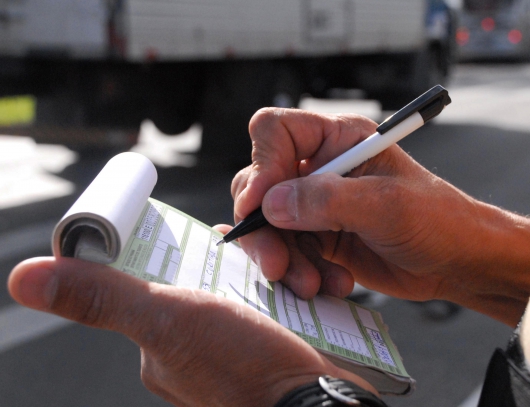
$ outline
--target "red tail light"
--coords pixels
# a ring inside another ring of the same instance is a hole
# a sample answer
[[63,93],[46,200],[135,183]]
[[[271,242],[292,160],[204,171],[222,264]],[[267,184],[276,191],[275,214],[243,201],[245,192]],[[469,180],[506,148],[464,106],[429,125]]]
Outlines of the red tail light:
[[491,31],[495,29],[495,23],[494,19],[490,17],[485,17],[481,22],[481,26],[484,31]]
[[468,43],[469,41],[469,36],[470,38],[469,32],[466,27],[462,27],[457,30],[456,35],[456,41],[458,45],[462,46]]
[[522,40],[522,34],[520,30],[514,29],[508,33],[508,38],[509,42],[513,44],[517,44],[521,42]]

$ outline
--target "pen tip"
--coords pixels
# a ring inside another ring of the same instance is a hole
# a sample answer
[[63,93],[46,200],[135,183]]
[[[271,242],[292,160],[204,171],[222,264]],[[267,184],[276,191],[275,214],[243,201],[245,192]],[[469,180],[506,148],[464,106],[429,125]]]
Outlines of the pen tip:
[[224,239],[220,241],[216,244],[216,246],[220,246],[220,245],[225,243]]

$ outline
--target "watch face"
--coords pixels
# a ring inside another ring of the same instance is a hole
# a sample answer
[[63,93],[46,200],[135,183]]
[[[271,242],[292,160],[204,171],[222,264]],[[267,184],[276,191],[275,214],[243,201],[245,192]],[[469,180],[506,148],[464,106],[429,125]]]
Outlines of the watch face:
[[386,403],[370,392],[355,384],[349,381],[333,378],[329,376],[321,376],[319,379],[319,384],[321,388],[332,400],[336,400],[344,405],[351,406],[382,407],[387,407]]

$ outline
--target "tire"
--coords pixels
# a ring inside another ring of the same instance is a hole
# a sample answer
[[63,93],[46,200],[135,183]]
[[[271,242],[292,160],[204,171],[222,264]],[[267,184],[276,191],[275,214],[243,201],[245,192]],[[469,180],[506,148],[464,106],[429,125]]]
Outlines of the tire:
[[251,163],[251,142],[248,131],[249,122],[254,113],[261,108],[277,105],[283,107],[296,107],[299,102],[302,90],[301,81],[292,69],[283,65],[277,65],[271,61],[233,61],[209,70],[201,118],[203,129],[202,145],[200,157],[200,163],[206,163],[212,161],[226,168],[239,169]]
[[300,102],[301,96],[304,91],[304,84],[301,76],[294,67],[286,65],[278,65],[275,70],[274,84],[273,85],[271,98],[269,106],[288,108],[297,108]]
[[414,62],[411,88],[418,96],[437,84],[444,85],[447,78],[449,68],[440,47],[429,47],[428,49],[418,54]]
[[161,64],[151,67],[149,74],[149,84],[147,98],[149,102],[147,116],[162,133],[169,134],[178,134],[184,132],[199,120],[203,88],[201,80],[203,76],[200,68],[192,64],[180,64]]
[[449,68],[449,62],[445,56],[441,48],[436,46],[432,46],[406,59],[402,65],[401,74],[397,85],[373,97],[380,101],[383,110],[395,110],[399,109],[413,100],[437,84],[444,85],[448,76]]

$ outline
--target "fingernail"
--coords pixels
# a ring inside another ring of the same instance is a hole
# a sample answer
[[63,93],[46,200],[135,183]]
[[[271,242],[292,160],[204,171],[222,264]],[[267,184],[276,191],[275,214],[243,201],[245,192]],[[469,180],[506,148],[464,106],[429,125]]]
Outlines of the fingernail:
[[254,253],[251,257],[256,265],[257,265],[259,270],[262,270],[261,265],[261,257],[259,255],[255,254]]
[[38,268],[26,273],[19,283],[19,299],[22,304],[31,308],[40,309],[49,309],[51,306],[57,290],[58,282],[54,272],[51,270],[43,268]]
[[282,185],[280,186],[273,187],[269,193],[268,204],[268,212],[273,219],[277,221],[293,221],[297,219],[296,196],[296,191],[294,187],[289,185]]

